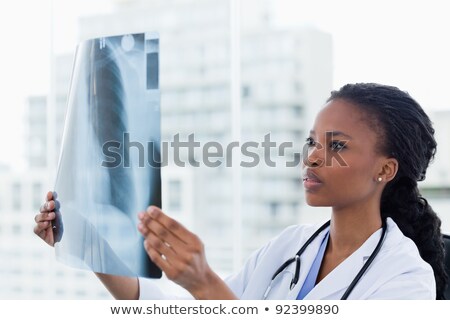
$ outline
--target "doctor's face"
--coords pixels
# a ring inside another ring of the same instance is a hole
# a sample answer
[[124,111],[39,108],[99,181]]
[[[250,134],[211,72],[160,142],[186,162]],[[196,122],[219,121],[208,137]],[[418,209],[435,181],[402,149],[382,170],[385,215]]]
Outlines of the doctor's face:
[[302,170],[306,201],[310,206],[330,206],[338,208],[365,203],[374,197],[377,187],[376,177],[379,170],[379,162],[385,157],[377,152],[377,145],[379,136],[373,127],[368,125],[367,115],[358,107],[344,100],[338,99],[328,102],[317,116],[307,141],[308,153],[303,160]]

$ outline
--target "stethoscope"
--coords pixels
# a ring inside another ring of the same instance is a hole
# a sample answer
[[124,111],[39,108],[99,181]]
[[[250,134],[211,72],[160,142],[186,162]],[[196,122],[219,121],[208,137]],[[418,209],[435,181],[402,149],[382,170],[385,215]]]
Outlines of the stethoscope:
[[[291,291],[295,286],[299,280],[300,268],[300,258],[303,253],[315,238],[325,229],[330,225],[330,220],[329,220],[317,230],[315,232],[305,243],[296,254],[295,256],[289,259],[285,262],[276,270],[271,279],[271,281],[263,296],[264,301],[266,299],[272,288],[273,283],[277,276],[287,268],[291,263],[295,262],[296,264],[294,276],[291,281],[290,288]],[[356,285],[367,270],[374,259],[379,252],[386,234],[387,228],[386,222],[383,218],[382,227],[382,233],[380,239],[377,244],[374,250],[359,272],[355,277],[341,298],[341,300],[346,300]]]

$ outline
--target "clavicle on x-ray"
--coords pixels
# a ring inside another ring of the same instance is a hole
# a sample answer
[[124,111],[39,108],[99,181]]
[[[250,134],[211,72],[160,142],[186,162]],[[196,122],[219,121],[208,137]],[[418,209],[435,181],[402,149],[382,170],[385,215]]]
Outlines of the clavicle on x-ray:
[[158,34],[146,33],[99,38],[82,42],[77,48],[68,100],[68,107],[55,187],[57,218],[53,226],[56,242],[55,246],[57,259],[74,267],[88,269],[102,273],[130,276],[161,277],[161,272],[149,259],[143,247],[143,240],[137,229],[137,214],[151,205],[161,206],[160,147],[159,41]]

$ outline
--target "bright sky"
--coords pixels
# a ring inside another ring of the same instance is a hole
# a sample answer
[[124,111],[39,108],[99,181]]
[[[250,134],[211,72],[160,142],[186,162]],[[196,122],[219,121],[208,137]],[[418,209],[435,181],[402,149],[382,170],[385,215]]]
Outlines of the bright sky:
[[[349,82],[377,82],[395,85],[410,92],[423,106],[425,110],[440,109],[450,109],[450,97],[448,93],[450,88],[450,23],[446,1],[432,0],[423,1],[389,0],[366,1],[348,0],[276,0],[277,22],[284,25],[305,24],[315,25],[332,34],[334,49],[334,88]],[[33,94],[46,93],[48,89],[50,52],[51,9],[50,0],[16,0],[0,2],[0,25],[2,45],[0,56],[0,81],[3,105],[0,109],[0,134],[3,151],[0,156],[0,163],[8,163],[16,167],[25,147],[23,127],[24,117],[23,110],[27,96]],[[76,44],[76,18],[81,14],[89,14],[103,9],[106,0],[54,0],[54,11],[53,30],[55,51],[66,50]]]
[[419,1],[415,0],[380,0],[374,1],[340,0],[336,1],[330,0],[299,1],[291,0],[276,0],[282,12],[281,19],[287,24],[301,22],[313,24],[332,34],[334,41],[334,84],[336,88],[346,83],[357,82],[377,82],[395,85],[409,92],[426,110],[435,109],[450,109],[450,97],[448,93],[450,88],[450,20],[448,14],[448,1],[440,0]]
[[[0,54],[0,79],[2,107],[0,109],[0,144],[4,150],[0,153],[0,164],[8,164],[12,167],[17,168],[23,165],[22,157],[26,148],[24,126],[25,116],[24,111],[28,95],[46,94],[49,88],[50,68],[51,31],[53,31],[54,38],[53,45],[56,53],[75,49],[77,38],[76,25],[78,16],[99,12],[106,0],[38,0],[15,0],[13,1],[0,1],[0,33],[2,44]],[[54,15],[53,26],[51,21],[52,3]]]

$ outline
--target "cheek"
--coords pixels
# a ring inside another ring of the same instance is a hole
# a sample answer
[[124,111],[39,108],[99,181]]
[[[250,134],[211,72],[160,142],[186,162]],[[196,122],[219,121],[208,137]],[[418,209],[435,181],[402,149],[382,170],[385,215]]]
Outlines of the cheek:
[[334,192],[338,199],[346,199],[348,200],[355,199],[367,196],[373,190],[372,177],[372,172],[373,166],[369,163],[356,162],[358,163],[349,163],[349,167],[343,167],[336,171],[333,176],[330,187],[332,187]]
[[366,197],[372,191],[371,174],[372,166],[360,162],[354,163],[349,161],[348,166],[336,167],[326,167],[322,169],[322,175],[326,182],[323,189],[318,192],[306,192],[305,197],[308,204],[312,206],[335,206],[344,205],[348,203],[353,202]]

